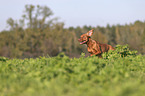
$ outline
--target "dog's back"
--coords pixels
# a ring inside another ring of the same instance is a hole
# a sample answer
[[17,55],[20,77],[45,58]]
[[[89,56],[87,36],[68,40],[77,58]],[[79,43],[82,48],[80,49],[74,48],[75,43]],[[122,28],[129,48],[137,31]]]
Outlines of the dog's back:
[[101,52],[101,53],[106,52],[108,52],[110,50],[115,50],[111,45],[98,43],[98,42],[97,40],[97,44],[99,44]]

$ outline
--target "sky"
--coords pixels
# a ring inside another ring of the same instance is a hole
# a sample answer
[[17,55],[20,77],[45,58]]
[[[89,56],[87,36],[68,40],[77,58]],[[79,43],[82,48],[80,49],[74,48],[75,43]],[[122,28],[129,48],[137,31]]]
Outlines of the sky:
[[15,20],[19,20],[21,17],[25,8],[25,5],[28,4],[39,5],[44,6],[44,5],[50,8],[54,14],[53,16],[55,17],[59,17],[61,21],[65,23],[65,27],[71,27],[71,26],[75,27],[79,26],[81,27],[85,25],[90,26],[96,27],[97,26],[106,26],[107,24],[114,25],[120,24],[123,25],[132,23],[136,21],[136,20],[145,21],[145,0],[0,0],[0,31],[5,30],[6,30],[8,25],[7,26],[6,22],[8,18],[12,18]]

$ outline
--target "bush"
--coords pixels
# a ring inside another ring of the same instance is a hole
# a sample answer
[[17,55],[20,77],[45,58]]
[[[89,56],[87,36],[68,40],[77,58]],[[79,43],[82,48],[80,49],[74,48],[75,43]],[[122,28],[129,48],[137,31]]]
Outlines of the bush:
[[136,56],[137,52],[138,51],[133,51],[129,50],[128,45],[123,45],[125,46],[121,45],[116,45],[115,50],[111,50],[108,52],[103,53],[102,57],[106,59],[112,58],[116,59],[117,58],[123,57],[121,58],[128,56]]
[[4,61],[4,62],[8,60],[8,58],[4,57],[0,57],[0,61]]

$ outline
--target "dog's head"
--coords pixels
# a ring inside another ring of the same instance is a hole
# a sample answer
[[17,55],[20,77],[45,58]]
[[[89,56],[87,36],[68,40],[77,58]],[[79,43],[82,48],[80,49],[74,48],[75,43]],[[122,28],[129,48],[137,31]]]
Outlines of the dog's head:
[[90,37],[93,33],[94,29],[91,30],[87,32],[87,33],[80,36],[80,39],[77,40],[81,43],[79,44],[86,44],[88,41]]

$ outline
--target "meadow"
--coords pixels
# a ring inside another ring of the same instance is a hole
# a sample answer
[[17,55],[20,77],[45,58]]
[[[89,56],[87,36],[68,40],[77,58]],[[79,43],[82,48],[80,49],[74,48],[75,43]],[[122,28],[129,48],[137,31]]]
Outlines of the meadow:
[[115,51],[109,51],[108,53],[104,53],[102,59],[95,56],[91,57],[85,57],[85,53],[82,53],[80,58],[70,58],[63,53],[62,53],[55,57],[46,56],[33,59],[34,58],[16,59],[9,59],[4,57],[0,57],[0,96],[144,96],[145,92],[145,55],[136,54],[136,51],[130,51],[127,46],[122,46],[118,45]]

